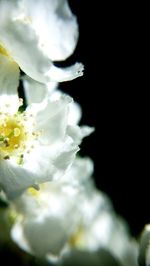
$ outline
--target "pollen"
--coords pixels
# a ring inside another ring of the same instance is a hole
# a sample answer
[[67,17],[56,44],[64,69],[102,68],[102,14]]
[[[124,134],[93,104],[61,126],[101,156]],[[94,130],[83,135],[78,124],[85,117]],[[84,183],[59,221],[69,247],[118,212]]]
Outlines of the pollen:
[[[35,116],[29,112],[29,113],[25,111],[21,112],[19,109],[16,113],[12,114],[6,111],[7,112],[0,112],[0,160],[9,160],[14,161],[19,165],[23,165],[26,161],[26,159],[29,155],[35,148],[41,134],[37,131],[35,130],[36,124]],[[22,103],[22,99],[20,99],[20,103]]]
[[2,157],[4,158],[8,158],[13,155],[16,154],[17,150],[20,154],[22,152],[24,145],[25,142],[27,137],[25,133],[25,129],[21,118],[23,117],[15,116],[10,116],[6,114],[2,114],[4,115],[0,115],[0,155],[4,156]]

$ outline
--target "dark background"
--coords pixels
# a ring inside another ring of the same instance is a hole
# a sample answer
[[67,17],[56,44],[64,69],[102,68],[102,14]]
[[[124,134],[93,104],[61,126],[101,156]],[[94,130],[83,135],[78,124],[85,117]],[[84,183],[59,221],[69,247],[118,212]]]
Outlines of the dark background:
[[81,122],[95,127],[96,129],[94,134],[84,140],[82,145],[80,154],[89,156],[94,160],[95,166],[95,180],[98,188],[105,192],[111,197],[116,211],[128,221],[132,233],[137,236],[141,231],[146,223],[150,222],[149,192],[148,179],[149,175],[148,162],[148,86],[146,81],[148,80],[148,72],[144,62],[146,45],[144,38],[142,11],[140,11],[138,6],[118,5],[108,3],[102,4],[97,1],[78,1],[70,0],[69,2],[73,11],[76,15],[78,19],[80,34],[79,41],[75,53],[67,61],[68,65],[77,61],[83,62],[85,66],[84,76],[73,81],[61,84],[61,88],[73,96],[75,100],[81,104],[83,111],[83,117]]

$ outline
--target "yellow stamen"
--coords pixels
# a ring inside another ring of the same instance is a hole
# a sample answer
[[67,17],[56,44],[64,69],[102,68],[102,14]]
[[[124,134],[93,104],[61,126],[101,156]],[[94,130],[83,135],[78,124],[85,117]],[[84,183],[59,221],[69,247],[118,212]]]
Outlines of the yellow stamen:
[[[22,165],[25,161],[26,155],[31,152],[34,147],[34,143],[37,139],[37,134],[35,131],[35,136],[31,133],[33,133],[32,129],[33,127],[34,117],[32,117],[28,116],[25,112],[20,113],[19,111],[13,115],[6,113],[0,112],[0,160],[3,159],[8,160],[13,158],[15,160],[18,165]],[[28,121],[29,119],[30,123],[28,125]]]
[[16,149],[20,149],[20,152],[23,147],[23,145],[27,137],[26,136],[24,127],[17,119],[17,117],[5,116],[7,117],[1,118],[0,125],[0,154],[3,154],[4,158],[6,156],[10,156],[14,153],[16,153]]

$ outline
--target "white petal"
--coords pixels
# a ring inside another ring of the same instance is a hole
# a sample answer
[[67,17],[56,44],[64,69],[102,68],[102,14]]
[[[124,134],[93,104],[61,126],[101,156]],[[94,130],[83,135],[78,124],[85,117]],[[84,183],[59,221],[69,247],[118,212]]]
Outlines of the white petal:
[[90,135],[90,134],[94,132],[95,128],[93,127],[85,126],[81,126],[81,130],[82,138],[83,138]]
[[86,187],[87,183],[89,183],[89,180],[93,173],[94,167],[92,160],[89,158],[84,158],[76,157],[74,161],[70,168],[69,169],[65,174],[59,181],[60,182],[64,184],[64,183],[74,187],[78,187],[80,189],[83,184],[84,188]]
[[16,242],[19,246],[20,247],[25,251],[29,253],[31,253],[31,252],[30,248],[24,236],[23,228],[21,224],[21,221],[18,219],[17,223],[15,223],[11,230],[11,238],[12,238],[14,242]]
[[35,0],[25,0],[24,5],[26,9],[26,16],[32,20],[31,25],[35,31],[38,37],[40,45],[44,51],[52,61],[63,60],[73,53],[75,47],[77,42],[78,36],[78,27],[76,17],[72,14],[67,1],[65,0],[37,0],[35,5]]
[[33,29],[29,25],[19,21],[15,18],[14,9],[13,3],[3,2],[1,3],[5,3],[0,10],[1,23],[0,32],[0,42],[8,51],[11,56],[18,64],[23,71],[30,76],[36,80],[44,82],[46,81],[44,74],[50,67],[52,63],[50,59],[44,55],[42,51],[38,48],[38,40]]
[[29,77],[27,76],[26,75],[23,79],[23,83],[24,87],[25,95],[28,106],[29,105],[33,103],[40,103],[44,98],[45,100],[45,96],[46,98],[48,93],[47,87],[43,84],[35,81]]
[[67,128],[67,132],[70,137],[71,135],[71,137],[76,144],[79,145],[80,145],[83,138],[90,135],[94,130],[95,129],[87,126],[84,126],[80,127],[76,125],[69,125]]
[[16,113],[18,109],[20,104],[19,103],[18,92],[17,92],[19,81],[19,69],[16,63],[13,61],[8,57],[0,53],[0,111],[12,114]]
[[18,165],[14,165],[8,160],[4,160],[4,159],[0,157],[0,186],[4,191],[9,199],[10,199],[14,198],[18,196],[27,188],[31,186],[34,186],[35,184],[34,180],[35,178],[31,172],[31,174],[24,169]]
[[68,238],[69,230],[64,230],[66,229],[66,225],[64,223],[63,219],[61,220],[56,217],[50,216],[48,217],[43,217],[43,219],[28,220],[28,221],[24,226],[24,233],[31,249],[33,254],[35,254],[38,256],[43,256],[49,252],[49,251],[53,254],[59,254],[60,252],[63,248]]
[[51,77],[52,82],[53,81],[62,82],[70,80],[72,80],[83,75],[83,73],[84,67],[82,63],[77,63],[69,67],[63,68],[59,68],[53,65],[51,67],[47,73],[45,73],[45,74],[47,78],[47,79]]
[[[63,175],[67,169],[68,168],[70,167],[75,158],[76,154],[79,150],[79,148],[77,146],[71,149],[69,144],[68,147],[66,144],[66,149],[67,147],[68,151],[66,150],[65,152],[65,147],[64,145],[64,150],[61,151],[59,155],[59,157],[58,155],[54,161],[54,164],[57,170],[58,168],[60,172],[61,171],[61,176],[58,177],[64,176]],[[70,151],[69,149],[70,147]],[[57,177],[56,179],[58,179]]]
[[63,96],[57,101],[52,101],[48,100],[44,102],[43,103],[42,109],[38,112],[36,116],[37,130],[42,131],[40,139],[41,143],[48,144],[54,144],[54,142],[61,140],[65,137],[66,130],[68,118],[68,107],[69,103],[73,100],[70,97],[61,95]]
[[[58,84],[57,82],[50,82],[45,85],[45,84],[37,82],[29,77],[28,76],[24,76],[23,78],[23,82],[26,100],[27,100],[27,104],[29,105],[33,103],[39,103],[45,99],[47,97],[54,101],[55,100],[60,100],[60,97],[61,99],[63,93],[61,91],[57,90]],[[69,105],[68,122],[71,125],[78,124],[81,118],[82,112],[81,108],[79,104],[75,102],[71,102]]]
[[69,109],[68,122],[70,125],[74,125],[78,124],[80,120],[82,115],[82,111],[80,105],[78,103],[74,102],[73,102],[69,105]]
[[40,146],[34,147],[33,151],[30,153],[24,156],[24,161],[23,168],[26,172],[27,175],[33,177],[34,181],[34,184],[32,184],[33,187],[35,183],[36,184],[43,183],[49,181],[57,180],[58,178],[62,177],[67,169],[72,163],[78,150],[77,146],[72,148],[72,145],[69,144],[71,143],[63,142],[59,144],[61,145],[48,146],[44,145],[45,146]]
[[[26,100],[27,100],[27,104],[29,105],[33,103],[39,103],[43,101],[46,97],[48,97],[53,101],[60,100],[63,94],[61,91],[57,90],[58,84],[57,82],[50,82],[46,84],[39,83],[27,76],[24,76],[23,78],[23,82]],[[75,102],[71,102],[69,105],[68,119],[68,123],[71,125],[73,125],[78,124],[81,118],[82,112],[81,108],[79,104]]]
[[35,81],[27,76],[26,75],[23,79],[23,83],[25,92],[25,96],[27,101],[27,105],[28,103],[29,105],[33,103],[39,103],[45,99],[46,96],[47,98],[49,93],[50,94],[55,90],[57,86],[57,82],[50,82],[46,85],[43,84]]

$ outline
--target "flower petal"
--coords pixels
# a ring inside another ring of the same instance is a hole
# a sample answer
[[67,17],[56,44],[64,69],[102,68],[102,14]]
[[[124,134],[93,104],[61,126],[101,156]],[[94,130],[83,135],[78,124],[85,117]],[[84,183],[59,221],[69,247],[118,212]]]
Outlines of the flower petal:
[[[70,166],[75,158],[75,156],[78,150],[78,146],[74,147],[71,146],[70,143],[66,142],[64,143],[60,143],[60,145],[54,145],[54,147],[44,145],[35,147],[34,148],[29,154],[25,154],[24,157],[24,162],[22,166],[20,166],[20,184],[21,182],[23,183],[19,185],[22,186],[22,190],[28,188],[26,187],[35,186],[38,184],[50,181],[56,180],[63,176],[68,167]],[[28,175],[29,181],[28,179],[23,182],[21,178],[25,179],[24,178],[24,171],[27,177]],[[15,171],[13,172],[17,171],[17,168],[12,170]],[[13,182],[13,179],[10,181]],[[14,183],[14,187],[15,189],[15,185]]]
[[14,198],[18,196],[27,188],[31,186],[35,186],[36,185],[34,181],[33,174],[28,173],[27,171],[18,165],[16,165],[16,166],[11,163],[10,160],[4,160],[4,159],[0,157],[0,186],[4,191],[9,199],[10,199]]
[[82,115],[82,111],[80,105],[78,103],[74,102],[72,102],[71,104],[70,102],[69,109],[68,122],[70,125],[74,125],[78,124],[80,120]]
[[18,64],[23,71],[33,78],[40,81],[45,82],[44,72],[48,71],[52,63],[50,59],[44,55],[42,51],[38,48],[38,39],[34,31],[31,27],[30,24],[26,24],[24,21],[20,21],[17,17],[22,13],[18,6],[19,1],[7,2],[9,1],[1,1],[0,8],[0,19],[1,23],[0,32],[0,42],[8,52],[10,55]]
[[28,76],[24,76],[23,81],[24,88],[26,100],[27,100],[27,104],[29,105],[33,103],[39,103],[45,99],[45,97],[48,97],[48,94],[54,93],[53,92],[56,88],[58,83],[56,82],[50,82],[46,85],[43,84],[39,82],[37,82],[29,77]]
[[25,73],[34,79],[40,82],[46,83],[50,81],[57,81],[59,82],[73,79],[82,75],[83,69],[82,64],[76,64],[68,68],[61,69],[53,65],[52,60],[60,60],[64,59],[72,53],[76,44],[77,38],[77,26],[76,19],[72,15],[67,3],[67,1],[50,0],[45,2],[38,0],[35,6],[35,1],[30,1],[26,0],[22,1],[8,1],[2,0],[0,3],[0,42],[2,46],[18,64]]
[[83,138],[90,135],[94,130],[94,128],[86,126],[84,126],[80,127],[76,125],[68,125],[67,130],[68,135],[72,138],[77,145],[80,145]]
[[[65,220],[61,216],[62,220],[58,217],[54,217],[49,215],[49,217],[44,217],[41,219],[37,219],[29,220],[25,223],[24,228],[24,234],[25,234],[30,246],[33,253],[39,256],[43,256],[50,251],[51,251],[52,254],[59,254],[62,249],[67,241],[70,230],[65,230],[66,226]],[[40,246],[39,244],[40,241]]]
[[16,113],[19,107],[19,100],[17,90],[19,83],[19,69],[16,63],[13,61],[8,57],[0,53],[0,111],[6,113],[4,112],[12,114]]
[[31,250],[25,238],[23,233],[23,229],[21,225],[21,221],[18,219],[17,223],[15,223],[11,231],[11,236],[15,243],[16,242],[18,243],[17,241],[19,240],[19,245],[22,249],[23,250],[27,252],[31,253]]
[[[50,82],[46,84],[39,83],[27,76],[24,76],[23,78],[23,82],[26,100],[27,100],[27,104],[29,105],[33,103],[39,103],[43,101],[46,97],[48,97],[52,100],[57,100],[61,98],[63,93],[59,90],[57,89],[58,85],[58,83],[56,82]],[[82,112],[81,108],[79,104],[75,102],[71,102],[69,105],[68,122],[71,125],[78,124],[80,119],[81,119]]]
[[91,177],[93,173],[94,167],[92,160],[89,158],[84,158],[76,157],[71,167],[65,174],[61,180],[58,181],[61,182],[65,182],[65,184],[67,183],[72,186],[80,186],[83,184],[84,187],[86,187],[86,185]]
[[45,75],[46,75],[47,79],[51,77],[52,82],[53,81],[62,82],[70,80],[72,80],[83,75],[84,67],[82,63],[77,63],[69,67],[63,68],[59,68],[53,65],[51,67]]
[[37,131],[41,131],[42,130],[40,138],[40,142],[44,144],[54,144],[54,142],[61,140],[65,136],[68,119],[68,107],[69,103],[73,100],[68,96],[64,95],[62,95],[60,99],[56,101],[50,101],[49,99],[45,99],[39,106],[39,104],[35,104],[28,108],[27,112],[35,113],[37,109],[36,118],[36,125]]
[[67,0],[45,0],[43,3],[43,0],[37,0],[35,5],[35,0],[24,0],[22,7],[25,11],[24,17],[30,18],[32,27],[35,31],[38,37],[40,45],[44,51],[52,61],[61,60],[65,59],[72,54],[75,48],[78,38],[78,25],[75,17],[72,13],[69,7]]

